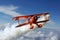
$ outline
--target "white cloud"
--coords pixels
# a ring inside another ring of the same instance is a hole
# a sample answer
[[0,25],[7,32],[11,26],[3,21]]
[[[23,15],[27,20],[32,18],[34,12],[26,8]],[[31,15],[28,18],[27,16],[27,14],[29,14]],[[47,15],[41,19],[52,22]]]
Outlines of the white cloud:
[[[29,25],[26,25],[18,28],[14,28],[18,25],[18,23],[12,24],[14,25],[9,25],[9,23],[8,23],[4,30],[1,31],[0,29],[0,35],[1,33],[0,38],[0,40],[10,40],[14,38],[14,39],[20,35],[21,37],[21,35],[26,33],[32,30],[30,29]],[[37,26],[33,29],[34,30]]]
[[56,23],[51,20],[47,22],[51,25],[54,25]]
[[40,29],[39,31],[33,31],[29,32],[23,36],[15,40],[58,40],[58,34],[52,30],[52,31],[47,30],[49,31],[44,30],[43,33]]
[[[29,25],[28,25],[17,28],[14,27],[19,24],[16,23],[12,25],[9,25],[9,22],[6,27],[2,32],[0,29],[0,40],[57,40],[58,38],[57,34],[55,34],[57,33],[52,31],[54,30],[50,31],[49,31],[47,28],[48,32],[46,30],[42,30],[34,31],[34,28],[31,32],[30,27]],[[33,26],[36,28],[38,26]],[[23,35],[23,36],[20,35],[24,34]],[[6,25],[6,24],[5,23],[5,25]],[[10,27],[9,28],[9,26],[10,26]],[[28,32],[30,33],[27,33]]]
[[0,12],[4,13],[5,14],[12,16],[17,16],[22,15],[17,12],[13,10],[15,10],[19,7],[16,7],[12,5],[10,6],[0,6]]

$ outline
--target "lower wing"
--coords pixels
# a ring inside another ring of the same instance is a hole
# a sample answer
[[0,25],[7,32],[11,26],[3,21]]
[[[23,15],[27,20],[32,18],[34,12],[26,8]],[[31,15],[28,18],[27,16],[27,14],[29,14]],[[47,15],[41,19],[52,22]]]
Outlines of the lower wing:
[[[49,20],[45,20],[43,21],[39,21],[36,23],[42,24],[42,25],[48,21]],[[29,21],[28,23],[20,24],[15,27],[19,27],[29,24]]]

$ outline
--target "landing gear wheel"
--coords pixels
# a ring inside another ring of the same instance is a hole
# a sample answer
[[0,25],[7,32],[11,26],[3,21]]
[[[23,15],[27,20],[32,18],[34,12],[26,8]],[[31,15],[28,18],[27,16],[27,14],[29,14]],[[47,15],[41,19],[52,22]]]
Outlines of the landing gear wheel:
[[40,24],[39,23],[38,28],[42,28],[42,24]]

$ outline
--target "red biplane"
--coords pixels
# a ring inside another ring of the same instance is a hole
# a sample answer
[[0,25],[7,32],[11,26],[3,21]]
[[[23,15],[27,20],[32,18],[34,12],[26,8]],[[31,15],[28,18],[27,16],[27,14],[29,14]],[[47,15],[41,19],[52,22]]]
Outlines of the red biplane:
[[[42,24],[38,24],[38,23],[47,22],[49,20],[49,16],[46,15],[49,15],[48,12],[44,12],[44,13],[37,14],[24,16],[17,16],[12,19],[16,21],[17,19],[18,21],[19,26],[18,24],[16,27],[20,27],[24,25],[30,24],[30,29],[33,29],[35,27],[31,24],[35,24],[39,27],[37,28],[41,28],[43,25]],[[37,21],[39,17],[40,16],[44,16],[45,18],[45,20],[39,21],[37,23]],[[28,18],[28,22],[26,19],[23,24],[20,24],[19,22],[20,19],[25,19]]]

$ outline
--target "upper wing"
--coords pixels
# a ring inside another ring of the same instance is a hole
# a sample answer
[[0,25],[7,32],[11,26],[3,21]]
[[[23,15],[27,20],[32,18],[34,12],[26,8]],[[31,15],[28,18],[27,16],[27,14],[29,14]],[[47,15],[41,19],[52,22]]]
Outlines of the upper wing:
[[16,20],[28,18],[31,16],[17,16],[12,19],[14,20]]
[[33,15],[36,16],[47,15],[49,13],[47,12],[43,12],[45,13],[35,14]]
[[13,18],[13,20],[17,20],[26,18],[30,18],[32,16],[39,16],[48,14],[48,12],[43,12],[45,13],[37,14],[32,15],[22,16],[17,16]]

